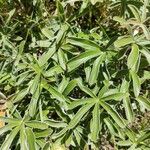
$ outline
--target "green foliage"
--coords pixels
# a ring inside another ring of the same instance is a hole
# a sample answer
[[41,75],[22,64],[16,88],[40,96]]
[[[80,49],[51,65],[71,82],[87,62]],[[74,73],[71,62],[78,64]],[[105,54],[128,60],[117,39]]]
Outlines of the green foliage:
[[[0,117],[1,121],[5,122],[5,126],[0,129],[0,134],[1,140],[0,144],[1,150],[13,149],[30,150],[71,149],[79,150],[86,149],[90,146],[94,149],[119,149],[146,150],[150,149],[150,90],[150,13],[150,4],[149,0],[58,0],[54,1],[46,0],[35,0],[31,1],[23,0],[0,0],[0,100],[4,100],[7,106],[7,115],[4,117]],[[142,119],[138,120],[139,116]]]

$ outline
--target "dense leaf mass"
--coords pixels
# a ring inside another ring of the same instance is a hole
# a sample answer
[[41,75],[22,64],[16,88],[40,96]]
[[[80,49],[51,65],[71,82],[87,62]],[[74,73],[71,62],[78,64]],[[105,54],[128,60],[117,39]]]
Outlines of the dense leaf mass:
[[150,38],[150,0],[6,0],[0,0],[0,140],[0,150],[7,150],[11,149],[16,150],[66,150],[85,150],[89,149],[98,150],[150,150]]

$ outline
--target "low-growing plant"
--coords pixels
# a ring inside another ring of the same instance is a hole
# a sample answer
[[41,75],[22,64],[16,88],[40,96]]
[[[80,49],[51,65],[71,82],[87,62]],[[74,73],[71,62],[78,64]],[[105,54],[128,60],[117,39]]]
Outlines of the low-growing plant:
[[0,146],[2,150],[7,150],[11,149],[18,150],[42,150],[71,149],[76,150],[97,149],[120,150],[124,149],[135,150],[146,150],[150,149],[150,58],[150,0],[58,0],[54,1],[46,0],[35,0],[31,1],[21,0],[1,0],[0,3],[0,103]]

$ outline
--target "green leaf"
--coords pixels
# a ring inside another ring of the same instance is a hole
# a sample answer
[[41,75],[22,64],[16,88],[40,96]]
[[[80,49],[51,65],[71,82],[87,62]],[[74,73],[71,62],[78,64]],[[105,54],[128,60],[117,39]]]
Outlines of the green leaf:
[[[129,96],[129,95],[123,98],[123,104],[125,111],[126,117],[130,124],[133,120],[134,118],[134,115],[131,103]],[[122,82],[122,84],[120,90],[122,92],[129,92],[129,82],[128,82],[124,79]]]
[[43,121],[48,125],[55,128],[63,128],[67,126],[67,123],[60,121],[58,121],[50,119],[48,120]]
[[47,129],[48,127],[48,125],[46,123],[34,120],[33,121],[29,121],[25,122],[25,125],[32,128],[43,129]]
[[77,84],[77,80],[71,80],[68,84],[64,91],[63,90],[63,95],[67,95],[66,96],[75,88]]
[[82,47],[84,49],[92,51],[100,51],[100,49],[99,45],[90,40],[81,38],[73,37],[68,37],[67,39],[67,43],[69,43],[76,46]]
[[145,35],[148,41],[149,39],[150,41],[150,32],[146,25],[142,24],[140,24],[141,29],[142,28]]
[[34,132],[36,138],[38,138],[45,137],[43,138],[47,137],[52,134],[53,130],[49,128],[48,129],[40,131],[35,132],[37,131]]
[[141,86],[139,77],[138,76],[136,73],[137,72],[131,71],[130,72],[132,77],[133,85],[133,89],[135,97],[139,97],[137,96],[139,95]]
[[78,79],[78,84],[79,88],[87,94],[94,98],[96,98],[96,96],[92,91],[91,89],[85,86],[84,86],[82,82],[83,82],[81,78]]
[[110,115],[118,125],[122,128],[126,127],[125,126],[125,124],[123,120],[115,110],[108,104],[103,101],[100,100],[99,102],[102,107],[109,113],[107,114],[111,114]]
[[65,134],[66,134],[66,133],[68,129],[67,127],[63,129],[59,132],[52,135],[52,139],[55,139]]
[[72,119],[69,124],[67,128],[70,129],[74,128],[79,122],[81,119],[85,114],[94,104],[90,104],[92,103],[88,104],[87,104],[80,109],[79,110]]
[[147,98],[142,96],[138,96],[137,99],[140,103],[142,103],[145,107],[146,108],[149,110],[150,110],[150,100]]
[[17,128],[14,128],[11,132],[6,138],[1,147],[1,150],[8,150],[10,147],[12,143],[12,142],[16,136],[20,129],[20,127],[15,127]]
[[91,85],[97,82],[97,80],[99,73],[100,66],[105,59],[105,53],[101,55],[94,61],[93,65],[89,79],[89,84]]
[[114,43],[115,47],[118,47],[119,48],[129,44],[134,43],[134,41],[132,37],[123,37],[121,38],[120,38],[116,41]]
[[58,51],[58,58],[60,66],[65,70],[66,70],[66,60],[64,52],[60,49]]
[[32,150],[36,150],[35,136],[32,130],[33,129],[27,128],[26,127],[26,132],[28,145],[28,149]]
[[6,97],[1,91],[0,94],[0,99],[6,99]]
[[18,86],[27,79],[29,75],[31,72],[31,70],[27,71],[26,71],[18,75],[17,78],[18,80],[15,85]]
[[41,29],[41,31],[45,37],[48,37],[46,38],[51,39],[53,36],[53,32],[47,27],[45,27]]
[[148,50],[144,49],[143,50],[142,48],[141,53],[143,53],[143,54],[146,58],[149,64],[150,64],[150,52]]
[[60,93],[53,87],[50,85],[43,79],[42,81],[42,85],[41,86],[52,94],[57,100],[61,102],[65,102],[66,100],[64,96]]
[[20,131],[20,142],[21,150],[28,150],[27,143],[27,138],[24,125],[22,125]]
[[88,65],[87,67],[86,65],[84,69],[86,77],[86,82],[89,82],[89,78],[91,73],[91,66]]
[[129,97],[127,97],[123,99],[123,102],[125,110],[126,116],[129,122],[131,123],[133,121],[134,117],[134,115],[132,107],[131,102]]
[[50,47],[52,48],[49,48],[47,52],[43,53],[41,57],[40,56],[38,62],[40,66],[41,66],[45,65],[48,61],[53,55],[55,53],[56,49],[55,47]]
[[100,125],[100,112],[99,103],[96,103],[93,111],[93,115],[91,127],[91,137],[92,141],[96,143],[99,137]]
[[138,138],[137,143],[139,143],[143,142],[148,139],[150,138],[150,131],[147,131],[147,132],[143,134],[143,135]]
[[38,80],[34,80],[34,82],[37,82],[35,87],[34,88],[36,87],[37,88],[33,90],[35,90],[32,96],[29,106],[29,114],[32,118],[34,116],[36,112],[38,107],[37,106],[38,101],[40,96],[40,92],[41,90],[39,84],[38,86],[39,82],[39,77]]
[[98,2],[103,2],[103,0],[90,0],[92,4],[93,5],[94,5]]
[[[56,43],[56,49],[59,49],[64,42],[66,34],[67,34],[67,31],[69,27],[68,24],[61,24],[60,31],[59,29],[56,40],[57,45]],[[63,19],[62,21],[64,21]]]
[[16,10],[15,8],[11,10],[8,14],[9,16],[6,21],[6,24],[8,24],[13,16]]
[[36,92],[39,85],[40,80],[41,76],[42,75],[38,74],[34,77],[34,81],[33,79],[32,84],[30,87],[30,90],[31,94],[35,94],[35,92]]
[[136,6],[132,5],[128,5],[128,6],[132,12],[138,22],[141,22],[140,12]]
[[49,141],[48,144],[47,142],[43,148],[43,150],[51,150],[50,147],[51,144],[50,143]]
[[55,66],[51,68],[45,72],[43,73],[45,77],[50,77],[56,75],[54,74],[59,74],[63,72],[63,69],[58,65],[56,66]]
[[127,94],[123,93],[113,93],[115,94],[111,94],[107,96],[101,97],[102,102],[103,101],[116,100],[118,101],[119,99],[119,101],[123,99],[123,98],[127,96]]
[[71,103],[68,107],[69,110],[71,110],[81,105],[83,105],[89,103],[94,103],[94,100],[96,103],[97,99],[92,98],[88,98],[86,99],[81,99],[75,100],[72,102]]
[[58,15],[61,21],[65,21],[64,9],[62,3],[58,0],[56,2],[56,4]]
[[29,88],[25,88],[25,89],[19,91],[16,95],[13,100],[13,103],[19,102],[20,101],[28,94],[29,90]]
[[10,130],[13,130],[11,129],[17,125],[14,124],[8,124],[0,128],[0,135],[1,135],[6,132]]
[[98,97],[100,98],[108,91],[109,85],[107,82],[101,89],[99,92]]
[[87,51],[83,53],[82,53],[79,55],[75,57],[68,61],[67,66],[68,66],[68,70],[69,72],[76,68],[82,64],[95,57],[100,55],[102,52],[98,51]]
[[129,140],[125,140],[127,141],[121,141],[117,142],[117,145],[122,146],[131,146],[133,143]]
[[46,48],[50,47],[51,44],[49,40],[38,40],[40,41],[36,41],[37,45],[40,47]]
[[134,131],[128,128],[127,127],[124,131],[124,132],[129,138],[132,142],[135,142],[136,140],[136,135]]
[[66,88],[68,84],[69,80],[69,78],[66,78],[64,75],[63,78],[61,82],[58,87],[58,91],[61,93],[63,93],[63,92]]
[[139,54],[139,49],[137,45],[135,44],[133,44],[132,47],[132,49],[128,57],[127,63],[128,67],[128,68],[133,70],[133,68],[136,64],[138,60]]
[[10,124],[13,125],[14,125],[18,126],[21,122],[21,120],[19,119],[14,118],[2,117],[0,115],[0,120]]
[[114,125],[111,119],[107,117],[108,118],[104,118],[104,121],[108,128],[111,134],[117,136],[118,135],[114,127]]

